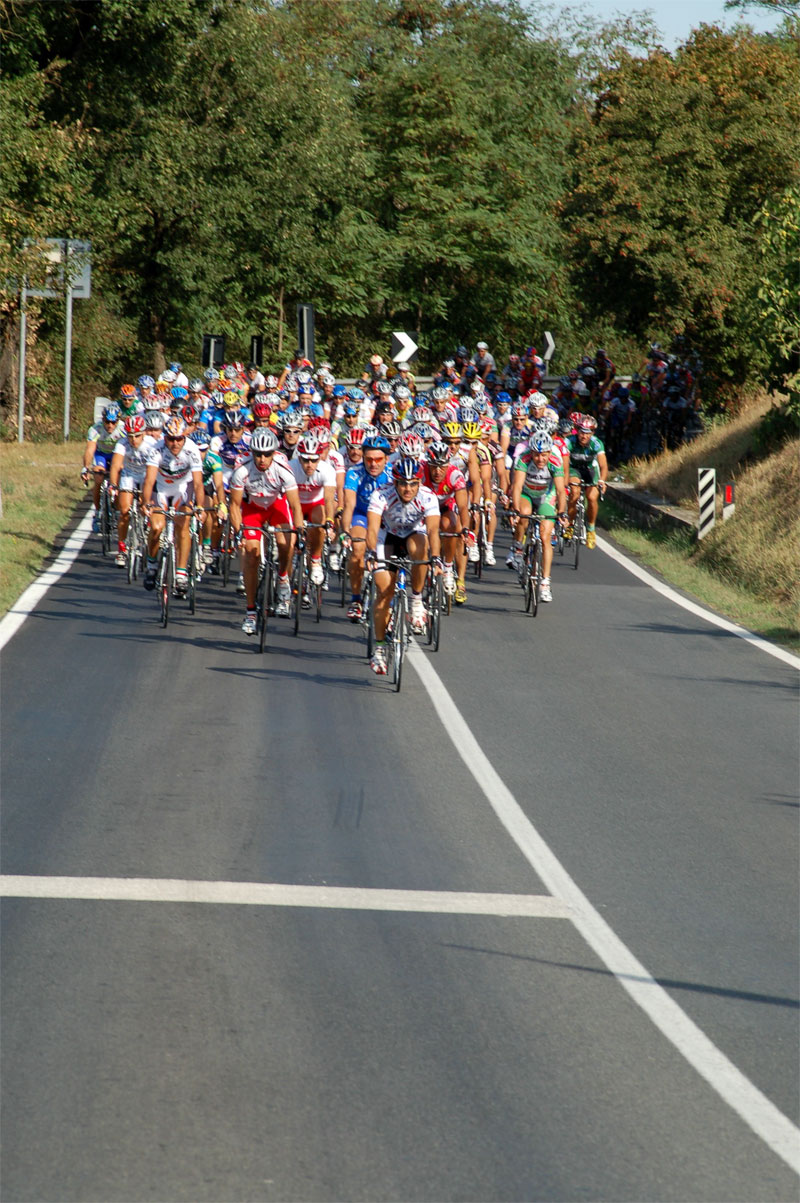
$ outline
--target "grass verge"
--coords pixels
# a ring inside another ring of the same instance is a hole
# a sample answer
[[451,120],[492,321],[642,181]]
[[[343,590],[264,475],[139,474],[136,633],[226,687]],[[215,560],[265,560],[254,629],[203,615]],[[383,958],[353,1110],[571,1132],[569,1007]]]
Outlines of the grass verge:
[[636,528],[620,507],[608,498],[600,507],[598,525],[608,532],[618,546],[644,566],[651,568],[666,582],[691,595],[709,608],[754,632],[796,653],[800,653],[800,624],[796,607],[754,594],[732,581],[721,578],[715,570],[696,558],[698,547],[693,534],[659,530],[644,531]]
[[2,492],[2,516],[0,520],[0,615],[5,613],[36,576],[51,553],[55,539],[68,523],[77,505],[86,495],[79,478],[83,457],[84,443],[50,443],[0,444],[0,488]]

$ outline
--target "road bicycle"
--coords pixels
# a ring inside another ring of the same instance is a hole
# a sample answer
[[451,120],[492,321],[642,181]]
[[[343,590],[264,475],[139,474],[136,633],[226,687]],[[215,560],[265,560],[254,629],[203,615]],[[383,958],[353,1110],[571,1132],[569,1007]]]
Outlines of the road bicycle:
[[535,617],[538,612],[543,571],[543,548],[540,530],[540,520],[537,516],[533,515],[529,524],[523,557],[520,579],[525,599],[525,611]]
[[134,491],[129,512],[129,519],[125,550],[127,582],[132,583],[136,580],[143,568],[146,554],[145,523],[140,504],[140,495],[138,491]]
[[163,628],[167,628],[169,621],[171,600],[175,592],[177,569],[177,552],[175,540],[175,518],[190,515],[190,553],[187,565],[187,590],[186,594],[191,614],[195,612],[196,604],[196,591],[199,563],[198,516],[204,512],[196,507],[191,509],[170,507],[166,509],[151,506],[150,513],[161,513],[165,515],[165,524],[160,536],[156,568],[156,588],[160,610],[160,621]]
[[[395,588],[390,604],[386,633],[387,672],[396,692],[400,691],[402,680],[405,652],[410,642],[412,633],[409,620],[410,609],[409,586],[411,568],[421,564],[427,565],[430,573],[432,569],[432,560],[414,560],[404,557],[391,557],[384,560],[374,560],[369,575],[368,591],[370,595],[367,645],[368,655],[372,655],[375,644],[374,621],[374,596],[375,592],[374,573],[385,571],[396,574]],[[430,628],[426,618],[426,637]]]
[[481,498],[479,502],[471,502],[469,507],[472,514],[476,514],[475,536],[478,553],[472,564],[476,577],[481,579],[485,561],[485,555],[487,543],[487,521],[485,503],[485,499]]
[[[302,607],[314,610],[316,622],[321,622],[323,593],[328,579],[328,542],[326,538],[321,557],[324,581],[317,583],[312,582],[310,577],[311,559],[310,550],[306,547],[302,556],[303,563],[302,582]],[[329,529],[328,523],[316,523],[306,522],[305,529]]]

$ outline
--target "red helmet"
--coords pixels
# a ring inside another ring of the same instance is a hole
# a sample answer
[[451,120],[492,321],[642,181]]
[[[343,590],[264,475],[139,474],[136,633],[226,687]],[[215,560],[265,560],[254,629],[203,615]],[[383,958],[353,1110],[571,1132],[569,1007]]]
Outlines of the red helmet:
[[180,415],[187,424],[191,424],[195,422],[197,418],[196,411],[192,405],[184,405],[180,411]]
[[361,427],[355,427],[348,430],[346,441],[348,445],[355,446],[363,446],[366,433],[365,429]]
[[596,427],[596,421],[592,416],[588,415],[580,414],[576,422],[575,421],[576,430],[591,433]]
[[267,420],[270,416],[271,412],[271,407],[266,401],[258,400],[254,402],[252,411],[255,419],[259,421]]
[[135,414],[125,419],[124,426],[125,433],[129,435],[142,433],[146,430],[146,425],[144,416],[140,414]]

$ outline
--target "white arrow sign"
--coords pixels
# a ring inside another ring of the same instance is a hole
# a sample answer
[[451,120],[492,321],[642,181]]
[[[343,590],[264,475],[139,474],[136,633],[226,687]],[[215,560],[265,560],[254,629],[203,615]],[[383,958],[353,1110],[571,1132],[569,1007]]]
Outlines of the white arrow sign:
[[551,332],[545,330],[544,335],[546,345],[545,346],[543,358],[548,361],[552,358],[555,348],[555,343]]
[[414,340],[406,332],[393,332],[392,336],[391,357],[394,362],[406,361],[411,359],[417,352],[418,346]]

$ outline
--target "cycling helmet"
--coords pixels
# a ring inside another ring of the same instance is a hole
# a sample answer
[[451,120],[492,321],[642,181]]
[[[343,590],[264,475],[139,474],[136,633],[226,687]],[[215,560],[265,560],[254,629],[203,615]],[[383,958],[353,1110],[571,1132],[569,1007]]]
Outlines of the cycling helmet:
[[517,401],[512,407],[512,416],[517,418],[521,417],[526,418],[529,416],[527,406],[522,402]]
[[417,405],[411,410],[410,418],[414,424],[431,422],[434,416],[430,408],[424,405]]
[[170,390],[170,394],[173,400],[173,401],[182,402],[188,398],[188,390],[181,386],[173,386]]
[[306,382],[300,383],[298,387],[298,392],[300,396],[313,396],[315,392],[315,388],[312,382]]
[[442,433],[446,439],[455,440],[461,440],[463,436],[463,431],[460,423],[456,421],[449,421],[443,424]]
[[313,427],[318,439],[319,448],[321,453],[331,445],[331,433],[327,424],[321,424]]
[[155,391],[162,396],[169,392],[170,387],[168,383],[160,378],[155,383]]
[[345,386],[341,384],[335,384],[333,390],[333,396],[338,399],[341,398],[345,398],[347,395],[347,390]]
[[474,405],[463,405],[459,408],[458,415],[459,421],[464,424],[477,421],[479,415],[478,411]]
[[576,430],[578,431],[591,433],[596,428],[596,421],[589,415],[580,414],[575,424]]
[[120,398],[129,401],[135,399],[137,395],[137,392],[135,386],[131,384],[123,384],[120,389]]
[[401,436],[398,446],[399,456],[420,459],[425,451],[425,445],[423,440],[415,430],[406,430]]
[[406,401],[411,398],[411,391],[406,385],[397,385],[394,391],[395,398],[399,401]]
[[546,395],[538,390],[531,390],[525,395],[525,400],[528,405],[533,408],[537,408],[546,407],[549,403]]
[[174,383],[178,374],[171,369],[168,369],[161,373],[159,379],[164,382],[170,385],[174,384]]
[[223,425],[226,431],[230,431],[236,429],[243,428],[244,424],[244,417],[240,410],[236,409],[227,412],[223,420]]
[[466,441],[474,442],[479,440],[481,435],[481,427],[478,421],[468,421],[463,423],[463,436]]
[[346,443],[351,446],[357,446],[362,447],[364,443],[366,432],[363,427],[354,427],[347,432]]
[[504,391],[501,391],[495,396],[495,405],[511,405],[512,399],[509,393]]
[[496,426],[494,420],[489,416],[484,416],[481,421],[480,425],[481,425],[482,434],[491,436],[496,433]]
[[484,387],[482,380],[476,379],[471,381],[470,386],[470,392],[475,395],[483,393]]
[[365,392],[359,387],[352,387],[349,391],[349,393],[351,400],[360,402],[365,399]]
[[204,372],[203,377],[207,384],[216,383],[220,378],[219,373],[215,368],[211,367]]
[[390,452],[391,448],[387,438],[380,434],[370,434],[364,441],[363,445],[365,452],[369,450],[376,451],[380,451],[386,454]]
[[161,408],[161,401],[156,397],[150,397],[144,401],[144,406],[145,412],[153,411],[160,412]]
[[197,416],[194,406],[190,404],[187,404],[180,408],[180,415],[187,424],[195,423]]
[[529,447],[531,451],[538,453],[548,453],[552,452],[554,445],[551,436],[546,433],[537,433],[529,440]]
[[563,417],[558,423],[557,430],[560,435],[570,435],[573,431],[573,424],[569,418]]
[[303,435],[298,442],[297,449],[298,455],[302,457],[315,458],[319,458],[319,440],[315,430],[308,430]]
[[422,469],[416,459],[406,456],[396,460],[392,467],[392,474],[395,481],[405,482],[409,482],[420,479]]
[[359,406],[352,402],[346,402],[343,406],[343,415],[345,416],[354,417],[358,415],[359,411]]
[[432,401],[446,401],[449,399],[450,391],[442,386],[437,386],[432,391]]
[[390,420],[383,425],[382,432],[386,439],[396,440],[400,438],[402,434],[402,429],[399,422],[395,419]]
[[430,441],[436,438],[437,433],[434,427],[428,423],[418,422],[411,428],[411,432],[426,442]]
[[253,432],[250,444],[250,451],[263,453],[276,452],[279,447],[279,442],[275,432],[268,428],[259,428]]
[[179,415],[171,415],[164,424],[163,430],[165,437],[181,438],[185,436],[185,424]]
[[146,425],[144,416],[140,414],[127,417],[124,424],[125,433],[128,435],[143,433],[145,431]]
[[236,380],[239,374],[235,366],[233,365],[229,365],[224,368],[223,373],[224,377],[229,381],[232,382]]
[[268,402],[264,400],[255,400],[252,410],[254,418],[258,421],[263,421],[269,419],[271,412],[271,408]]
[[198,378],[194,378],[189,382],[188,391],[194,394],[198,394],[204,391],[204,384],[202,379]]
[[430,463],[436,465],[443,465],[449,460],[450,454],[450,450],[446,442],[440,439],[435,439],[429,446],[427,450],[427,458]]
[[161,430],[163,426],[164,422],[163,416],[160,410],[150,410],[145,415],[145,425],[147,430]]
[[574,411],[569,414],[569,418],[574,427],[577,424],[578,420],[584,417],[584,415],[578,411]]
[[148,375],[141,375],[138,379],[137,383],[141,391],[151,391],[154,387],[155,383],[154,378]]
[[110,404],[105,406],[102,412],[102,417],[103,421],[116,423],[120,420],[121,412],[119,406],[115,404]]
[[391,393],[391,386],[388,381],[380,380],[376,384],[375,389],[378,395],[387,395]]
[[201,451],[207,450],[210,445],[210,436],[207,431],[200,427],[197,431],[192,434],[191,439]]

